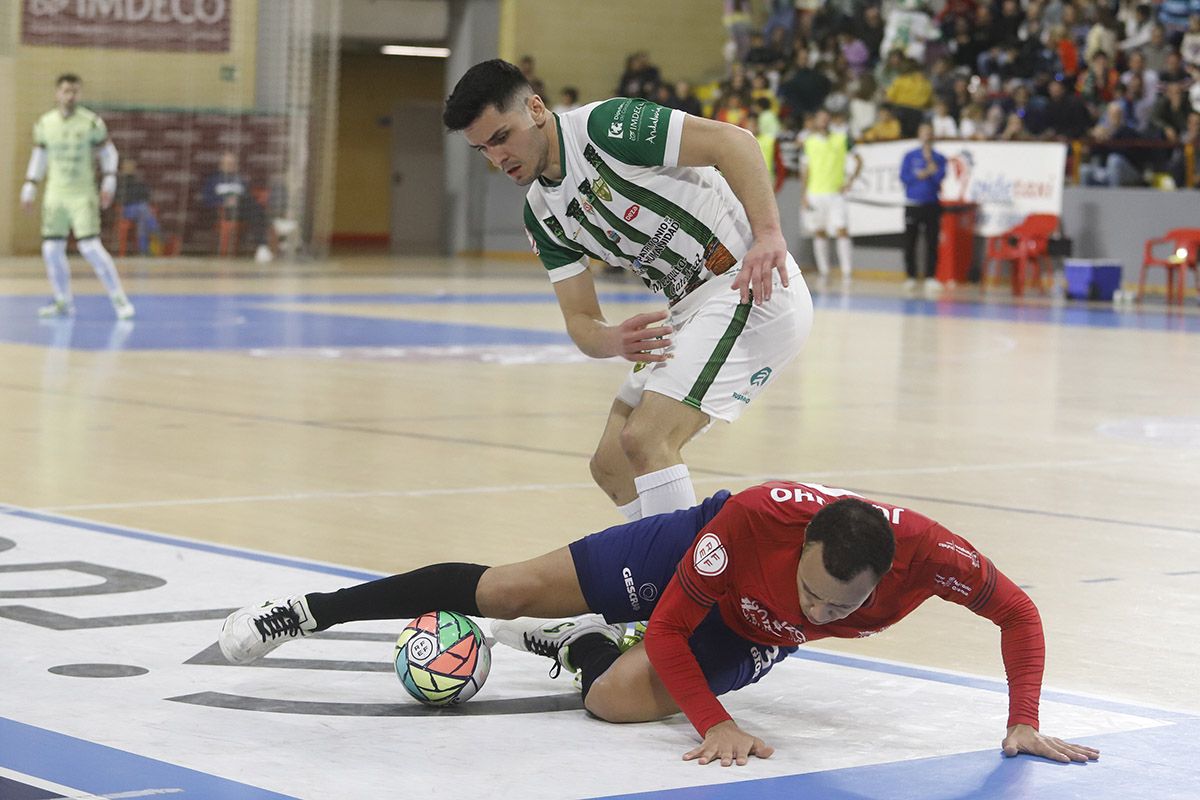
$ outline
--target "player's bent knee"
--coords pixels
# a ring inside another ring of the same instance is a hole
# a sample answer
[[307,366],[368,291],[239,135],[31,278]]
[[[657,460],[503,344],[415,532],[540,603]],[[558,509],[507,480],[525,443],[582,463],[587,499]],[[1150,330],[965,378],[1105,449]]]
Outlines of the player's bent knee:
[[476,591],[476,601],[483,615],[496,619],[512,619],[523,616],[529,616],[534,604],[538,601],[539,589],[537,582],[521,572],[519,564],[489,568],[480,578]]

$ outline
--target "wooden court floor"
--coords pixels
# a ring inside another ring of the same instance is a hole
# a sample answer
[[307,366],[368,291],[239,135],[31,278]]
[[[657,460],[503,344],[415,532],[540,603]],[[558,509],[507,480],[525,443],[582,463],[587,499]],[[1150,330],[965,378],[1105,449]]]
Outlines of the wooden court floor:
[[[579,358],[565,337],[550,286],[530,260],[358,258],[287,267],[213,261],[126,262],[121,266],[139,315],[132,325],[116,325],[93,277],[74,258],[80,313],[72,323],[42,323],[30,316],[47,291],[39,263],[33,258],[0,261],[0,503],[185,537],[384,572],[457,559],[497,564],[535,555],[620,520],[590,479],[587,462],[625,365]],[[1200,326],[1195,304],[1168,314],[1159,300],[1139,309],[981,299],[972,287],[932,302],[899,299],[896,283],[862,281],[817,297],[815,328],[800,362],[787,370],[736,425],[718,424],[685,452],[700,494],[778,477],[815,481],[918,509],[966,537],[1028,591],[1042,610],[1048,641],[1047,686],[1191,712],[1200,711],[1200,519]],[[931,602],[902,625],[870,640],[820,644],[815,647],[997,677],[1002,675],[996,629],[956,607]],[[613,320],[657,307],[631,282],[601,282],[602,302]]]

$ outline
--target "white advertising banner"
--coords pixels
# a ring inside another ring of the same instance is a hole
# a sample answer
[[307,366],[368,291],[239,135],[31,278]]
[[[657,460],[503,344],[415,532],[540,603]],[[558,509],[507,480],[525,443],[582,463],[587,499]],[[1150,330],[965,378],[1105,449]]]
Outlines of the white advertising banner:
[[[1018,223],[1031,213],[1062,214],[1066,145],[1058,143],[945,141],[936,144],[934,148],[948,159],[947,173],[941,187],[942,203],[979,203],[977,231],[983,237],[998,234]],[[857,144],[854,150],[863,160],[862,172],[849,193],[849,228],[851,236],[899,233],[903,231],[904,190],[899,178],[899,167],[905,153],[919,145],[915,139],[895,142]]]

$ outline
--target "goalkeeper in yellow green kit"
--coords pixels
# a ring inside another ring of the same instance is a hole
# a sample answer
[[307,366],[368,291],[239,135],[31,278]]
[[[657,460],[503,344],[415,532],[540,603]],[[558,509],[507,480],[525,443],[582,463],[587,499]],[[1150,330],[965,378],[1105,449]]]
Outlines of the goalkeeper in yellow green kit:
[[[107,208],[112,201],[116,186],[118,155],[102,119],[90,110],[78,105],[82,81],[77,75],[65,74],[56,79],[56,109],[41,116],[34,126],[34,145],[20,197],[22,207],[29,211],[37,198],[38,184],[45,180],[42,208],[42,252],[54,296],[53,302],[38,311],[41,317],[67,317],[74,313],[70,284],[70,269],[65,255],[68,234],[74,232],[78,250],[93,268],[108,294],[119,320],[134,317],[134,307],[125,296],[112,258],[100,241],[100,208]],[[92,157],[98,157],[103,175],[98,194]]]

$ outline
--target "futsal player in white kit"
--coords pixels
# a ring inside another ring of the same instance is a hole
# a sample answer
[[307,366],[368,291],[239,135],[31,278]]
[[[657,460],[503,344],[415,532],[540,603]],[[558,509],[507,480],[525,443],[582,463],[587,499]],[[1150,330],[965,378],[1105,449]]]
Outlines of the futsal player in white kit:
[[[620,357],[636,363],[618,392],[590,466],[594,478],[629,520],[695,505],[696,495],[680,450],[714,420],[733,421],[800,351],[812,325],[812,300],[782,235],[773,189],[757,141],[742,129],[637,99],[615,98],[554,115],[515,66],[499,59],[478,63],[463,76],[447,101],[442,121],[518,184],[529,187],[523,212],[527,234],[554,287],[568,333],[581,351],[595,358]],[[605,320],[588,265],[590,259],[630,270],[668,303],[666,311],[639,314],[615,325]]]

